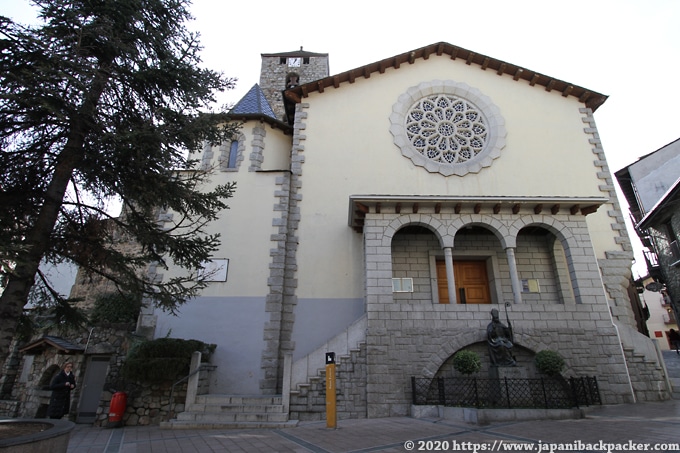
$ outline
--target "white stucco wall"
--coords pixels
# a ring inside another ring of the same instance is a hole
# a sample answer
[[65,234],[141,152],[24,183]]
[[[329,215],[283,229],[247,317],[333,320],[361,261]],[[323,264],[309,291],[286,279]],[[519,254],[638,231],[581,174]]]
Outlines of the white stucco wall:
[[[402,65],[399,70],[389,69],[383,74],[374,74],[368,79],[359,76],[354,84],[343,84],[338,89],[328,88],[322,93],[313,93],[302,101],[307,104],[305,123],[302,218],[299,230],[301,241],[298,254],[299,274],[299,294],[303,297],[322,297],[357,296],[362,292],[361,275],[362,237],[347,226],[347,208],[350,194],[407,195],[603,197],[589,135],[584,132],[582,104],[572,97],[563,97],[560,92],[548,92],[543,88],[468,65],[462,60],[431,56],[429,60],[418,60],[412,65]],[[499,109],[505,121],[506,146],[490,167],[462,177],[430,173],[403,157],[389,130],[392,107],[402,93],[424,81],[437,79],[464,82],[488,96]],[[598,257],[602,257],[605,250],[620,247],[613,242],[610,220],[598,213],[590,215],[588,220]],[[313,272],[320,262],[327,263],[334,272]]]

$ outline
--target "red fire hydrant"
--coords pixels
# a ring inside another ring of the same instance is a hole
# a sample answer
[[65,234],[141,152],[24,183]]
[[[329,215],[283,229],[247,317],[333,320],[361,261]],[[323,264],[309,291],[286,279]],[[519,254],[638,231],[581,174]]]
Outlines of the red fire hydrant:
[[110,424],[120,425],[126,408],[127,398],[127,393],[120,391],[113,393],[112,397],[109,410],[109,416],[108,420]]

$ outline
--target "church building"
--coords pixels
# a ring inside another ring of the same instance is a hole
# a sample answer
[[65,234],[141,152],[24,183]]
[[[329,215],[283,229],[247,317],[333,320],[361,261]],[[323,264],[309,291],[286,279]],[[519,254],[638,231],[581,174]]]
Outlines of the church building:
[[[565,81],[441,41],[331,76],[328,54],[303,50],[262,55],[261,80],[231,109],[231,118],[242,125],[233,142],[203,147],[201,167],[214,170],[211,184],[236,183],[235,195],[209,231],[221,233],[222,245],[206,268],[212,280],[201,295],[181,306],[176,316],[148,309],[140,322],[157,338],[169,336],[216,343],[209,380],[210,394],[283,395],[292,419],[323,418],[324,354],[333,351],[337,358],[338,414],[342,419],[410,415],[413,377],[455,376],[450,358],[460,349],[478,350],[483,357],[480,377],[487,377],[486,332],[494,308],[513,328],[517,366],[527,378],[536,376],[532,357],[546,348],[557,352],[565,359],[564,376],[596,376],[602,401],[611,404],[668,398],[655,344],[637,331],[628,292],[633,252],[595,121],[596,112],[608,96]],[[157,278],[168,278],[180,270],[169,270]],[[161,217],[171,225],[172,212]]]

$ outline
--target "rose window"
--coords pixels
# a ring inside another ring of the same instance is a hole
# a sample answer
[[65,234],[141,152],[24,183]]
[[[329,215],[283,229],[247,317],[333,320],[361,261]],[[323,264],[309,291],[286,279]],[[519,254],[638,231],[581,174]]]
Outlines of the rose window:
[[482,151],[487,140],[488,130],[484,119],[478,108],[468,101],[449,95],[434,95],[429,97],[422,99],[413,106],[409,112],[406,121],[406,128],[408,140],[420,154],[433,161],[450,164],[462,163],[475,157]]
[[393,136],[395,144],[404,156],[417,165],[432,173],[439,173],[445,176],[463,176],[469,173],[478,173],[484,168],[489,167],[495,159],[499,158],[505,145],[506,130],[504,126],[505,122],[498,108],[489,97],[467,84],[450,80],[432,80],[409,88],[401,95],[393,106],[390,118],[390,131]]

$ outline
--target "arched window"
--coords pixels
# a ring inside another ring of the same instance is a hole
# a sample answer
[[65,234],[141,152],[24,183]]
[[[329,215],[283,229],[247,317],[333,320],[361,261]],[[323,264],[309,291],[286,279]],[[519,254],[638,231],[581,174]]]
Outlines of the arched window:
[[230,147],[229,156],[227,166],[227,168],[236,168],[238,152],[238,148],[239,142],[235,140],[231,142]]

